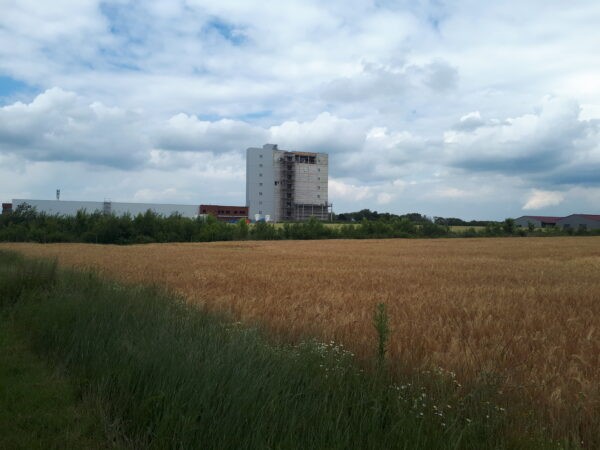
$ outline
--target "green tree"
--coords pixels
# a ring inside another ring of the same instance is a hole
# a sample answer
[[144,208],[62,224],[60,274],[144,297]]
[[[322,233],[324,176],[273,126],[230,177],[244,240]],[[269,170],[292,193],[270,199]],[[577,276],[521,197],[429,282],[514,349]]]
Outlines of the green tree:
[[248,237],[249,231],[249,227],[247,222],[246,219],[240,219],[236,225],[236,237],[239,239],[247,239]]
[[502,226],[503,231],[507,234],[513,234],[515,229],[515,220],[511,218],[506,218],[503,223]]

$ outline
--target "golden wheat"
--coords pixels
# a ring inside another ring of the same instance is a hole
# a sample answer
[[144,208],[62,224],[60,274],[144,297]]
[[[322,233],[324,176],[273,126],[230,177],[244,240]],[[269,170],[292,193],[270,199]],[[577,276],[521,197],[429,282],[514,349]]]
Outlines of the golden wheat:
[[342,343],[364,360],[372,358],[376,346],[371,317],[376,303],[386,302],[391,320],[390,360],[398,367],[441,367],[454,372],[465,381],[487,370],[504,376],[506,389],[519,389],[540,408],[557,427],[598,427],[600,399],[600,238],[548,238],[249,242],[190,244],[162,244],[124,247],[71,244],[2,244],[32,256],[56,256],[61,263],[78,267],[92,267],[126,282],[162,282],[193,301],[215,310],[227,311],[242,321],[266,323],[273,331],[291,339],[310,336]]

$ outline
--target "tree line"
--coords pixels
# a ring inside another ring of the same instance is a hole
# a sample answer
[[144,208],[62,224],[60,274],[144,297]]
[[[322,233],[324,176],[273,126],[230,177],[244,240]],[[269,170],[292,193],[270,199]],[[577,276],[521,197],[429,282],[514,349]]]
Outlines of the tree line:
[[[74,242],[112,244],[129,244],[173,242],[196,242],[246,240],[320,239],[414,238],[507,236],[516,235],[562,235],[574,233],[558,230],[537,230],[516,228],[512,218],[501,222],[485,222],[485,226],[466,228],[454,232],[449,225],[416,213],[403,216],[387,214],[368,217],[363,215],[358,221],[326,224],[313,218],[305,222],[276,224],[261,222],[250,225],[244,219],[234,224],[221,222],[211,216],[195,218],[188,218],[177,214],[162,216],[149,210],[143,214],[118,216],[99,212],[89,213],[83,210],[77,212],[75,216],[51,215],[37,211],[27,204],[19,205],[12,213],[0,215],[0,242]],[[593,232],[578,232],[574,234],[590,234]]]
[[406,219],[418,224],[433,222],[438,225],[447,226],[459,226],[484,227],[493,222],[489,221],[478,221],[476,220],[466,221],[459,218],[430,217],[417,213],[411,213],[398,215],[386,212],[382,213],[368,209],[364,209],[356,212],[352,212],[342,213],[335,215],[335,221],[340,222],[359,222],[365,219],[372,221],[383,220]]

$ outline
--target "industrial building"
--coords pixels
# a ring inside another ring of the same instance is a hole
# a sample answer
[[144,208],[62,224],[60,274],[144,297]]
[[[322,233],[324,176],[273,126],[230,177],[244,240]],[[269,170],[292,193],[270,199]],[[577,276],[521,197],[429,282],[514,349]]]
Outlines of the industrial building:
[[558,226],[564,229],[581,230],[583,231],[600,229],[600,215],[582,214],[573,214],[566,217],[562,218],[557,222],[557,226]]
[[199,216],[199,205],[193,205],[158,204],[144,203],[127,203],[106,201],[102,202],[94,201],[76,201],[54,200],[20,199],[13,199],[11,206],[12,212],[20,205],[27,204],[35,208],[37,212],[44,213],[50,215],[61,215],[74,216],[78,211],[83,210],[89,213],[100,212],[106,214],[113,214],[118,216],[128,214],[133,216],[147,212],[149,210],[159,215],[168,216],[174,214],[178,214],[184,217],[193,218]]
[[235,223],[242,219],[248,219],[248,206],[234,206],[212,205],[200,205],[200,215],[210,215],[216,218],[221,221],[231,223]]
[[534,225],[534,227],[539,228],[557,227],[562,229],[583,230],[591,230],[600,229],[600,215],[582,214],[572,214],[565,217],[543,216],[522,216],[514,220],[517,227],[528,227],[530,223]]
[[558,221],[562,219],[562,217],[546,216],[521,216],[515,220],[515,226],[520,227],[528,227],[530,223],[534,225],[535,228],[540,228],[555,227]]
[[315,217],[320,220],[328,220],[331,206],[328,202],[328,155],[324,153],[318,153],[287,151],[278,148],[277,144],[266,144],[261,148],[247,148],[246,193],[246,201],[251,219],[273,221],[300,221]]

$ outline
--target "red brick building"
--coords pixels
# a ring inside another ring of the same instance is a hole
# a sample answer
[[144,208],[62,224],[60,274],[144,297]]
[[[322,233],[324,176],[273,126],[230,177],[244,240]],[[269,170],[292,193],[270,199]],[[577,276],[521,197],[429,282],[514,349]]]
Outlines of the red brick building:
[[215,217],[219,220],[225,222],[233,223],[237,222],[241,219],[248,219],[248,206],[235,206],[213,205],[200,205],[199,210],[199,214],[207,214],[211,215]]

